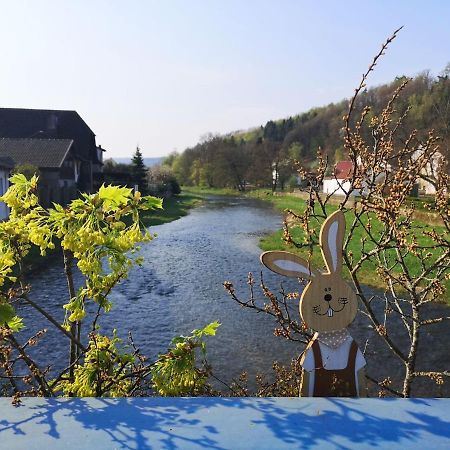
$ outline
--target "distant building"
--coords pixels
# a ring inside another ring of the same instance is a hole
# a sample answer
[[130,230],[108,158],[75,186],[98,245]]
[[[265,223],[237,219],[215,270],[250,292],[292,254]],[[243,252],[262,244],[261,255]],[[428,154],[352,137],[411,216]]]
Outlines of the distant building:
[[[346,195],[350,188],[351,184],[349,180],[352,175],[353,171],[353,163],[350,161],[341,161],[336,164],[334,171],[334,175],[332,176],[325,177],[323,183],[323,191],[325,194],[342,195]],[[358,191],[355,190],[350,193],[350,195],[357,195]]]
[[[437,174],[442,164],[444,164],[444,156],[438,151],[433,154],[433,155],[422,170],[421,173],[422,177],[418,181],[418,193],[422,195],[432,195],[436,194],[435,183],[437,179]],[[423,155],[424,151],[421,147],[412,154],[412,159],[415,161]]]
[[[103,161],[103,149],[96,145],[95,134],[79,115],[76,111],[61,110],[22,109],[14,108],[0,108],[0,138],[37,140],[42,139],[41,146],[36,142],[31,143],[27,146],[24,141],[16,144],[15,151],[20,153],[18,148],[22,146],[24,156],[31,156],[31,151],[48,152],[54,156],[56,152],[59,156],[64,146],[60,141],[47,149],[45,145],[50,145],[51,140],[71,140],[73,148],[70,152],[72,162],[77,161],[77,171],[76,190],[92,193],[98,186],[101,181],[101,176]],[[8,150],[3,146],[0,156],[8,156]],[[22,163],[32,163],[21,158]],[[42,169],[49,169],[43,165]],[[50,164],[56,164],[55,160]]]

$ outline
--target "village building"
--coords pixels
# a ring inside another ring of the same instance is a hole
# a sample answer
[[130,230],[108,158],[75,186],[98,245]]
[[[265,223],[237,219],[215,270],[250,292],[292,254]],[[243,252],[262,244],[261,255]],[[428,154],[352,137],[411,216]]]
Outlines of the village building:
[[[334,175],[330,176],[324,177],[323,184],[323,193],[327,194],[336,195],[347,195],[347,193],[350,189],[351,184],[349,180],[353,172],[353,163],[350,161],[341,161],[336,164],[334,171]],[[359,191],[354,190],[349,194],[353,196],[359,194]]]
[[[103,160],[104,149],[96,144],[95,134],[79,115],[76,111],[9,108],[0,108],[0,161],[7,158],[9,166],[5,167],[0,166],[0,186],[6,192],[9,174],[14,166],[23,165],[31,165],[38,169],[40,178],[39,183],[39,196],[42,206],[51,206],[52,202],[65,204],[78,196],[80,191],[90,193],[96,191],[102,182]],[[7,206],[0,202],[0,217],[4,219],[7,214]]]
[[[436,189],[435,185],[437,178],[437,174],[442,164],[444,164],[444,156],[437,150],[432,156],[425,166],[421,171],[421,177],[418,181],[418,195],[432,195],[436,194]],[[415,161],[423,155],[424,151],[421,147],[413,153],[412,158]]]
[[9,157],[15,166],[21,166],[28,165],[33,166],[38,169],[39,178],[38,193],[41,204],[46,207],[51,206],[53,202],[65,204],[77,196],[77,184],[80,179],[80,171],[82,160],[77,151],[73,140],[67,139],[30,139],[0,138],[0,155]]
[[[94,133],[76,111],[63,110],[24,109],[16,108],[0,108],[0,138],[45,139],[47,143],[54,139],[72,140],[77,153],[80,164],[77,185],[78,191],[91,193],[95,190],[101,179],[103,160],[103,149],[97,147]],[[45,153],[45,146],[33,147]],[[7,153],[2,153],[0,156],[7,156]]]

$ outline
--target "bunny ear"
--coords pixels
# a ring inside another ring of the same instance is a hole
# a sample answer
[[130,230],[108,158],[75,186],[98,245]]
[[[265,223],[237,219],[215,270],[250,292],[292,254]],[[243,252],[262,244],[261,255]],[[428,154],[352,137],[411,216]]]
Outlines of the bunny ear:
[[327,220],[323,223],[320,234],[320,245],[323,257],[327,266],[329,273],[340,273],[342,266],[342,252],[344,240],[345,228],[345,217],[341,210],[338,210],[328,217]]
[[292,253],[281,251],[269,251],[263,253],[260,258],[261,262],[270,270],[279,274],[291,277],[310,279],[318,274],[316,270],[305,260]]

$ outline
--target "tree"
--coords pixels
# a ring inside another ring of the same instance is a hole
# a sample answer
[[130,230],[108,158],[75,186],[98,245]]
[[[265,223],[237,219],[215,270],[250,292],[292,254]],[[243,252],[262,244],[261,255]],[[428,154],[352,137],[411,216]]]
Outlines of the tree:
[[344,152],[343,148],[340,146],[341,147],[337,147],[334,154],[334,163],[336,164],[339,162],[344,160],[345,159]]
[[[442,164],[437,171],[435,200],[429,206],[434,216],[433,224],[425,226],[416,222],[414,205],[409,200],[409,193],[420,178],[422,170],[432,161],[438,151],[440,141],[431,130],[423,133],[424,138],[420,139],[416,130],[411,131],[405,142],[396,138],[406,120],[406,115],[396,116],[397,103],[409,80],[402,80],[384,106],[369,122],[365,120],[370,111],[370,106],[358,111],[358,99],[363,93],[367,78],[396,34],[395,32],[372,62],[351,99],[344,120],[344,148],[353,164],[346,193],[337,204],[333,203],[330,195],[324,196],[320,188],[329,164],[323,154],[318,154],[319,163],[314,173],[303,167],[299,167],[301,175],[310,181],[303,212],[288,212],[284,228],[282,248],[295,252],[315,265],[321,264],[319,241],[319,227],[333,210],[339,209],[345,214],[347,225],[343,254],[349,280],[361,301],[361,320],[372,329],[373,333],[366,345],[390,355],[383,367],[387,378],[377,380],[368,374],[368,378],[376,388],[380,389],[379,395],[412,396],[417,382],[428,383],[429,392],[439,397],[440,387],[450,376],[450,367],[425,367],[419,362],[420,353],[428,350],[418,345],[439,325],[450,322],[448,312],[435,312],[429,303],[447,299],[450,288],[450,213],[448,197],[450,190],[450,177]],[[270,290],[262,280],[262,287],[266,300],[261,304],[253,294],[255,280],[249,275],[250,299],[241,300],[230,282],[223,283],[233,299],[243,306],[272,316],[278,322],[274,334],[308,345],[312,335],[307,324],[292,317],[292,299],[298,298],[298,294],[281,291],[280,295]],[[291,395],[298,395],[300,372],[297,364],[293,364],[292,370],[286,369],[283,378],[289,381]],[[381,293],[364,289],[363,268],[385,286]],[[361,194],[357,203],[351,198],[355,190]],[[446,344],[442,342],[442,353],[447,352]],[[402,376],[393,376],[397,371]]]
[[181,190],[178,182],[171,168],[164,165],[150,167],[147,172],[148,188],[152,195],[160,196],[165,197],[169,197],[180,194]]
[[299,161],[301,161],[303,154],[303,149],[304,151],[302,144],[298,142],[294,142],[289,146],[288,151],[288,153],[289,157],[292,162]]
[[139,147],[137,146],[131,162],[133,178],[138,186],[139,191],[143,193],[143,194],[147,193],[147,184],[146,169],[141,151]]
[[31,164],[25,163],[26,164],[22,164],[15,166],[12,172],[15,174],[21,173],[26,176],[26,178],[30,179],[33,175],[39,176],[40,172],[38,167]]
[[[83,194],[64,208],[58,204],[48,210],[40,206],[36,195],[38,179],[34,174],[29,180],[22,173],[11,176],[11,186],[1,198],[12,210],[9,219],[0,223],[0,387],[2,395],[27,396],[103,396],[112,397],[150,394],[156,391],[163,395],[183,395],[204,394],[208,372],[203,336],[214,335],[219,324],[215,322],[200,330],[194,330],[191,336],[177,336],[172,343],[177,345],[153,363],[148,363],[135,345],[131,336],[126,346],[116,334],[108,335],[101,332],[101,318],[111,310],[110,291],[122,280],[126,279],[131,268],[143,259],[137,255],[138,245],[154,239],[148,230],[140,227],[139,214],[144,211],[162,208],[162,200],[154,197],[143,196],[129,188],[114,186],[102,186],[96,194]],[[60,283],[67,286],[66,302],[62,307],[66,312],[63,324],[34,301],[24,268],[24,260],[33,248],[39,250],[43,256],[47,250],[57,248],[63,253],[63,279]],[[45,330],[30,336],[19,314],[21,304],[43,317],[60,333],[60,346],[67,345],[69,365],[59,373],[50,375],[52,368],[41,369],[29,352],[29,347],[39,344],[45,337]],[[76,264],[83,281],[76,291],[73,273]],[[197,352],[201,354],[201,363],[198,364]],[[173,354],[181,355],[175,362]],[[170,384],[165,381],[170,376]]]
[[173,151],[163,159],[162,164],[163,165],[171,167],[173,166],[175,160],[179,157],[179,153],[177,151]]

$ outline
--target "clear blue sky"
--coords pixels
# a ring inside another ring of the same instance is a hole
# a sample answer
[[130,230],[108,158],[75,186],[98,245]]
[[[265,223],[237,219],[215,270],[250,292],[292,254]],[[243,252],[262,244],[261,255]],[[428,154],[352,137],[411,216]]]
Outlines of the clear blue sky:
[[1,106],[77,110],[97,135],[97,142],[108,150],[107,156],[128,156],[140,144],[145,157],[164,155],[175,149],[181,151],[197,142],[200,136],[208,132],[222,133],[264,124],[267,120],[285,117],[350,96],[361,75],[382,43],[396,27],[405,26],[370,80],[371,86],[389,81],[398,75],[413,75],[426,69],[437,75],[450,60],[450,1],[290,1],[214,0],[196,1],[78,0],[40,1],[3,0],[1,4],[0,43],[1,47],[0,102]]

